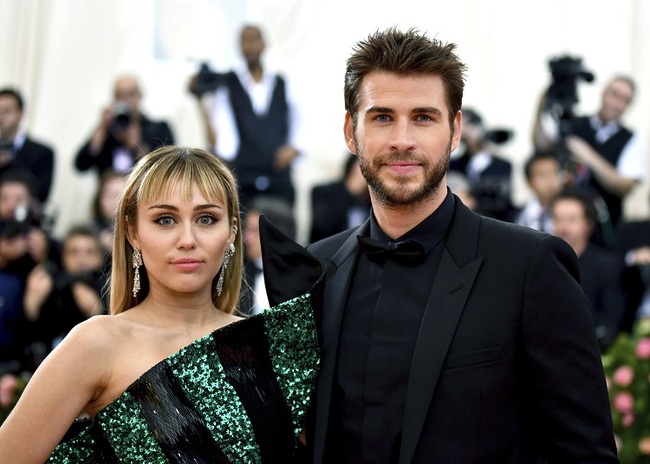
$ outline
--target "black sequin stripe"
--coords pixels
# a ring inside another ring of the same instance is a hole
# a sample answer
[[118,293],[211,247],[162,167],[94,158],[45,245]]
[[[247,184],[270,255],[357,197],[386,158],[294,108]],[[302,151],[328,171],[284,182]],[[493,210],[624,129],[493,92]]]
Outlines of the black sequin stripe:
[[260,451],[262,463],[274,463],[281,456],[292,456],[296,444],[293,429],[291,412],[275,375],[269,353],[269,349],[264,330],[264,322],[262,317],[255,317],[248,320],[246,324],[240,324],[236,331],[227,327],[213,334],[217,352],[228,381],[236,391],[252,425]]
[[[54,464],[61,461],[70,462],[70,459],[74,459],[78,464],[119,464],[120,462],[105,436],[98,422],[92,418],[78,419],[73,423],[59,443],[63,445],[69,444],[74,451],[60,449],[58,455],[56,451],[47,462]],[[83,445],[75,443],[78,439],[82,443],[86,443],[88,436],[92,437],[93,443],[92,447],[85,448]],[[80,457],[86,455],[85,449],[87,449],[91,454],[84,458]]]
[[92,454],[89,458],[83,461],[83,464],[119,464],[119,460],[110,444],[104,435],[98,421],[93,421],[91,428],[91,434],[95,442]]
[[143,415],[163,452],[170,462],[179,464],[194,463],[208,464],[217,463],[231,464],[215,441],[199,415],[178,384],[168,363],[159,363],[128,390],[140,405]]

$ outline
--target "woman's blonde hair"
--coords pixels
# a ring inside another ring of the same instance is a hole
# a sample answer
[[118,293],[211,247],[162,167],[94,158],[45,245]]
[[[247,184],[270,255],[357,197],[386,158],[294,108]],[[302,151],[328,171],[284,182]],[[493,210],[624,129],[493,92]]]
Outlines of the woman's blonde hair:
[[145,266],[140,267],[141,288],[135,298],[132,292],[135,271],[132,266],[132,257],[133,249],[127,237],[129,223],[134,226],[137,222],[137,208],[139,203],[154,201],[170,196],[175,188],[180,185],[183,198],[190,199],[192,191],[192,185],[196,185],[206,199],[221,201],[226,204],[229,223],[238,225],[234,240],[235,252],[227,267],[221,295],[217,295],[216,284],[220,271],[214,278],[212,284],[212,299],[216,307],[227,313],[234,313],[237,304],[242,280],[243,261],[240,213],[236,181],[228,167],[214,155],[201,149],[175,146],[164,146],[150,153],[139,160],[127,177],[125,187],[119,200],[115,225],[110,284],[110,314],[117,314],[137,305],[149,294],[149,283]]

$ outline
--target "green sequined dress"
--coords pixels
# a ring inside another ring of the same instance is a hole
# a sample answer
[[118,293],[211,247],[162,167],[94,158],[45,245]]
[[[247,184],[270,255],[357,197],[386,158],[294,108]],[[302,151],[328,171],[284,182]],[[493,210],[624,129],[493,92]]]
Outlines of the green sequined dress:
[[314,391],[320,360],[319,339],[317,330],[323,280],[322,266],[301,247],[286,238],[262,219],[265,275],[272,308],[258,315],[231,324],[201,338],[149,369],[118,398],[92,418],[75,422],[49,459],[48,463],[145,463],[149,464],[176,463],[291,463],[296,454],[297,444]]

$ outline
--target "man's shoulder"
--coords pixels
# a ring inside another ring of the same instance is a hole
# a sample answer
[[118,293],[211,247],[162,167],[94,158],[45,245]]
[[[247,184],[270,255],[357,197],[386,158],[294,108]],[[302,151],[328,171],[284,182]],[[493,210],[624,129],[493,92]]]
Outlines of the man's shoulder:
[[542,241],[553,242],[564,242],[557,237],[545,232],[512,222],[505,221],[483,216],[481,216],[479,231],[479,245],[487,246],[489,248],[493,246],[502,251],[509,250],[513,253],[527,249],[531,250],[537,247]]
[[27,136],[23,145],[22,151],[26,152],[41,153],[53,153],[53,149],[47,144],[41,141],[35,139],[30,136]]
[[345,242],[358,228],[351,228],[315,242],[307,246],[307,250],[320,257],[329,256],[336,252]]

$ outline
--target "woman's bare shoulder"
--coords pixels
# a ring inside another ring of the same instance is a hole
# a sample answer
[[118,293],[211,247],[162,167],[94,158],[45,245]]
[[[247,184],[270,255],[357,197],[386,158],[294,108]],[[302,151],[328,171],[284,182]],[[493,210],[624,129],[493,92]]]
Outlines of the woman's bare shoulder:
[[57,359],[64,358],[69,362],[77,365],[96,365],[96,374],[103,378],[111,375],[108,370],[122,359],[133,330],[129,321],[119,317],[110,315],[96,315],[76,325],[63,340],[56,350],[59,355]]
[[62,343],[73,344],[87,349],[92,347],[100,349],[114,347],[119,338],[126,328],[124,322],[114,316],[106,315],[96,315],[78,324],[71,330]]

